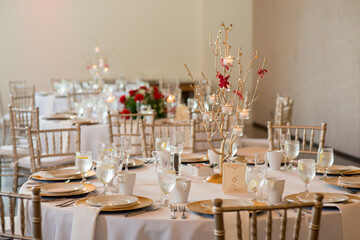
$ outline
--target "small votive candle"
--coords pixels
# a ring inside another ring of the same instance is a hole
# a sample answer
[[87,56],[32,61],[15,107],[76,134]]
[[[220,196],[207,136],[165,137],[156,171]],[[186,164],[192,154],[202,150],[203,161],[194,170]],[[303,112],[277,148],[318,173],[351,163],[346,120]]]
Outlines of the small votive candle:
[[242,125],[238,125],[234,127],[233,130],[233,134],[237,136],[243,136],[243,132],[244,126]]
[[114,102],[115,98],[115,96],[111,94],[112,95],[110,95],[104,100],[108,103],[110,103]]
[[169,103],[173,103],[175,100],[175,96],[172,94],[170,94],[167,98],[166,102],[167,101]]
[[231,113],[233,108],[233,105],[231,104],[226,104],[222,106],[222,112],[225,113]]
[[223,58],[223,65],[229,66],[233,64],[234,58],[229,55],[229,56]]
[[241,119],[249,119],[249,116],[250,110],[245,108],[246,109],[244,109],[239,113],[241,114],[239,114]]

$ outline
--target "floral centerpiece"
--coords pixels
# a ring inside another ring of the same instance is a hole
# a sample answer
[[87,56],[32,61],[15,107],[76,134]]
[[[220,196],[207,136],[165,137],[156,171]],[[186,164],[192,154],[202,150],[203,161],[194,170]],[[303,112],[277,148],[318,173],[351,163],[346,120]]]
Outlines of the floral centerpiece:
[[159,90],[156,86],[149,88],[142,86],[140,88],[135,90],[131,90],[128,92],[128,96],[122,95],[119,99],[120,103],[124,104],[124,109],[121,114],[137,113],[137,104],[150,105],[152,109],[156,111],[156,118],[162,118],[166,117],[166,109],[165,105],[164,96]]

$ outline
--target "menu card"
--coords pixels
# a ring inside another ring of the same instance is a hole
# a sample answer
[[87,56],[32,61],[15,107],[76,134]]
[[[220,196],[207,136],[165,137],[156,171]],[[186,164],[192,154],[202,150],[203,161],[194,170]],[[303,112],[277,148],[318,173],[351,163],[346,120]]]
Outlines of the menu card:
[[246,163],[224,163],[222,172],[223,174],[222,185],[222,189],[224,193],[236,193],[247,192],[247,188],[245,180],[246,167]]

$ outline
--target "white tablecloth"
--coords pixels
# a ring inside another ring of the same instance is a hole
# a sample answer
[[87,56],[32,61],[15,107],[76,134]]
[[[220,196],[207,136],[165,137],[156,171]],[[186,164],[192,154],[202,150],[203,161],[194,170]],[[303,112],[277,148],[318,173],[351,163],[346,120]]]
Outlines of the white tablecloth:
[[[212,217],[198,215],[192,212],[188,213],[188,219],[184,220],[178,217],[175,221],[170,219],[170,212],[168,208],[164,208],[159,210],[142,214],[134,217],[125,218],[123,213],[102,213],[97,217],[95,239],[124,239],[128,240],[135,239],[162,239],[166,240],[173,239],[214,239],[213,235],[214,221]],[[43,239],[61,240],[70,239],[70,235],[75,207],[58,208],[54,206],[56,203],[42,203],[42,215]],[[192,177],[192,185],[189,198],[190,202],[208,199],[219,198],[250,198],[250,194],[224,194],[221,190],[221,185],[206,183],[203,182],[201,177],[195,177],[185,172],[183,175]],[[134,190],[134,195],[146,196],[155,200],[159,199],[160,193],[154,172],[153,166],[150,164],[137,169],[129,170],[137,172],[136,184]],[[320,239],[328,240],[333,239],[342,239],[342,232],[341,215],[337,208],[324,208],[321,221]],[[268,170],[267,177],[275,176],[280,177],[286,177],[286,182],[284,196],[300,192],[304,190],[304,183],[299,179],[295,173]],[[319,180],[319,176],[316,177],[309,186],[310,191],[324,192],[345,193],[344,191],[337,187],[329,185]],[[265,229],[265,221],[266,215],[259,215],[260,222],[258,227],[260,235],[264,235]],[[29,193],[24,184],[19,192],[23,193]],[[296,214],[292,211],[288,211],[288,216],[293,219]],[[274,215],[274,223],[279,223],[280,219]],[[92,182],[97,186],[101,186],[95,178]],[[288,234],[291,234],[292,225],[288,225]],[[300,239],[308,239],[304,232]],[[310,216],[306,213],[306,216],[310,222]],[[171,199],[175,198],[171,193]],[[277,228],[274,234],[280,230]],[[85,218],[83,223],[86,224]],[[288,224],[292,224],[290,220]],[[259,235],[260,239],[264,239]]]
[[53,114],[57,112],[69,111],[68,104],[67,96],[61,96],[53,94],[46,94],[36,93],[35,96],[35,101],[36,105],[39,109],[39,114],[40,116]]

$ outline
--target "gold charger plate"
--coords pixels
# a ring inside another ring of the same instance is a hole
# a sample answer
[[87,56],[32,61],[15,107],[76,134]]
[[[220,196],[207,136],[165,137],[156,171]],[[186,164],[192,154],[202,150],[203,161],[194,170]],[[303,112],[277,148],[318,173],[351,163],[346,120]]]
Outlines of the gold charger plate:
[[208,162],[208,156],[206,154],[188,153],[183,153],[185,154],[181,154],[181,162],[184,163],[199,163]]
[[[187,204],[187,207],[192,211],[198,213],[204,214],[208,214],[213,215],[213,213],[212,208],[204,207],[204,203],[208,201],[213,201],[211,200],[200,200],[202,201],[198,201]],[[254,204],[251,206],[268,206],[265,203],[254,201]]]
[[77,119],[78,120],[74,120],[72,124],[73,125],[79,124],[80,125],[92,125],[99,124],[99,121],[93,120]]
[[68,120],[73,118],[74,117],[73,115],[65,114],[52,114],[54,115],[42,116],[41,119],[50,120]]
[[[75,196],[84,194],[89,193],[95,190],[96,188],[97,187],[91,184],[82,183],[80,184],[84,186],[82,189],[70,192],[55,193],[41,192],[41,196],[48,197],[52,197],[69,196]],[[56,186],[60,183],[46,183],[48,184],[44,184],[36,186],[34,187],[37,188],[45,187],[48,188],[52,186],[50,185],[56,185]],[[67,183],[62,183],[65,184],[69,184]]]
[[[351,197],[351,195],[334,193],[324,193],[322,192],[320,193],[324,195],[323,203],[327,205],[336,203],[336,204],[348,201]],[[308,201],[301,201],[298,197],[298,196],[303,193],[296,193],[298,194],[293,194],[285,196],[284,199],[289,202],[294,203],[310,202]],[[310,193],[311,195],[316,194],[314,193]],[[336,198],[338,198],[338,200],[333,200]]]
[[[82,179],[81,174],[79,174],[69,177],[51,177],[41,176],[41,172],[31,175],[33,176],[31,177],[36,180],[53,181],[57,181],[70,180],[68,179],[73,180]],[[86,173],[86,177],[91,177],[96,175],[96,172],[92,170],[90,170]]]
[[[327,174],[338,174],[346,172],[349,172],[351,169],[351,167],[342,165],[332,165],[329,169],[328,167]],[[316,166],[316,173],[321,173],[322,175],[325,171],[325,169],[323,168],[318,167],[320,166]]]
[[[101,211],[106,211],[104,212],[111,211],[126,211],[139,209],[144,208],[150,206],[153,202],[153,200],[152,199],[140,196],[134,196],[138,198],[138,204],[134,205],[124,206],[123,207],[107,206],[102,208]],[[85,201],[88,199],[82,199],[75,202],[75,206],[85,205],[88,206],[92,206]]]
[[[137,159],[130,159],[135,161],[133,162],[128,163],[128,168],[132,168],[139,167],[144,165],[144,161]],[[123,168],[125,168],[125,164],[124,163]]]
[[329,177],[331,178],[327,178],[326,177],[325,182],[331,185],[342,187],[350,188],[359,189],[360,189],[360,185],[356,186],[354,185],[342,184],[338,182],[338,177]]

